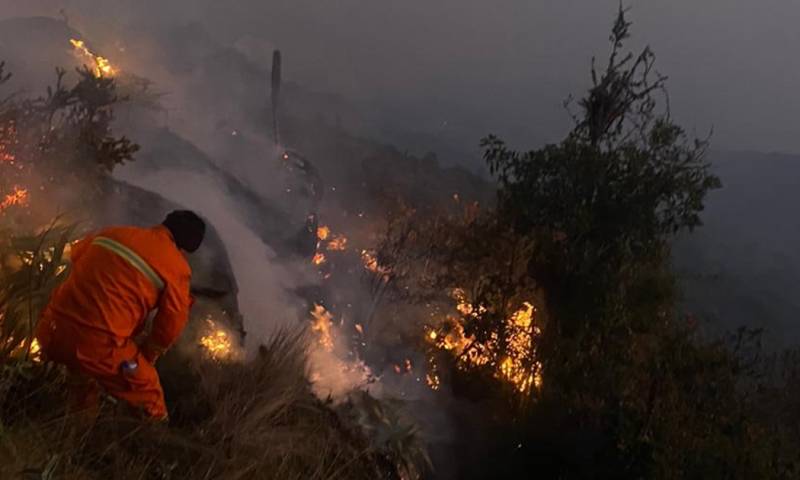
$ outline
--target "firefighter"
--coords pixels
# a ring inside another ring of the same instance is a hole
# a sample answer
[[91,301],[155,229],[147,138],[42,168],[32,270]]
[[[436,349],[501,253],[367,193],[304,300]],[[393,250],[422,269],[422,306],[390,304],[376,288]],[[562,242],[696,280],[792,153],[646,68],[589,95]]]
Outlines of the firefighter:
[[[167,420],[167,413],[163,391],[154,365],[157,358],[175,342],[186,324],[193,299],[190,294],[191,270],[185,255],[199,249],[205,234],[205,222],[192,211],[172,211],[161,224],[150,228],[124,226],[108,228],[86,237],[74,245],[70,254],[71,270],[66,281],[55,290],[37,325],[36,335],[46,359],[66,366],[69,372],[71,409],[96,411],[101,391],[126,403],[147,417],[158,420]],[[143,332],[148,316],[157,309],[148,334]]]

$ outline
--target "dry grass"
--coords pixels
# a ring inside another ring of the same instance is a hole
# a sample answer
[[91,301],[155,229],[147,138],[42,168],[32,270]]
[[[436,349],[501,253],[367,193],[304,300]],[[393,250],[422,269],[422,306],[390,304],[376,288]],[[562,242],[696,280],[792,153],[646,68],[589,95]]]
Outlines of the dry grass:
[[[123,415],[109,403],[105,404],[98,419],[90,423],[64,412],[63,373],[52,366],[21,362],[3,365],[3,374],[0,378],[0,410],[3,428],[0,432],[0,478],[95,479],[256,479],[267,478],[319,480],[341,478],[356,479],[397,478],[385,456],[371,448],[366,437],[327,405],[314,397],[306,380],[303,341],[300,335],[280,334],[260,350],[258,357],[247,364],[223,364],[202,360],[193,360],[192,396],[179,403],[174,425],[150,425]],[[184,359],[172,362],[176,372],[187,365]]]
[[[361,394],[338,406],[315,398],[308,380],[305,334],[281,332],[260,348],[254,359],[243,363],[214,361],[193,348],[174,348],[158,364],[172,420],[168,426],[148,424],[128,416],[112,400],[105,401],[97,418],[91,420],[66,413],[66,374],[60,366],[36,362],[29,354],[34,324],[51,290],[67,273],[64,251],[73,230],[69,227],[55,227],[55,223],[38,235],[0,242],[0,331],[0,478],[49,479],[105,479],[134,480],[165,479],[301,479],[305,480],[417,478],[430,463],[415,428],[398,415],[396,406]],[[9,258],[24,259],[6,269]]]

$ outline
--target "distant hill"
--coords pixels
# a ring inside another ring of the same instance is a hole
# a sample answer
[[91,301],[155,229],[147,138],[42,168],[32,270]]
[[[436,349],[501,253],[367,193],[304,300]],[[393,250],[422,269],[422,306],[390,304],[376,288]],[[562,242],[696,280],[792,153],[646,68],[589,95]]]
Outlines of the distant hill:
[[681,239],[676,246],[675,263],[682,276],[686,305],[694,312],[710,321],[714,326],[729,329],[742,325],[764,327],[768,344],[772,346],[788,346],[800,343],[800,252],[800,223],[797,207],[800,196],[800,156],[751,152],[731,152],[717,151],[710,154],[714,169],[723,181],[723,188],[710,194],[703,217],[705,225],[692,234]]

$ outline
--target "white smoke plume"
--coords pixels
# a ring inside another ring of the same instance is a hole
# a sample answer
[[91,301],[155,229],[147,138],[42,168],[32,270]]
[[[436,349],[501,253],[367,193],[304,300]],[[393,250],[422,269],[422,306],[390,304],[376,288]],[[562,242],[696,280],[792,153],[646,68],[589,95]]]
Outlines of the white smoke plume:
[[181,170],[162,170],[144,173],[128,168],[120,168],[115,175],[120,179],[137,186],[157,193],[174,202],[201,213],[219,234],[227,250],[239,290],[238,299],[241,312],[244,318],[248,351],[256,347],[279,329],[297,327],[296,309],[298,301],[290,291],[301,283],[302,273],[277,261],[275,252],[245,225],[242,215],[242,205],[236,206],[216,181],[207,175]]

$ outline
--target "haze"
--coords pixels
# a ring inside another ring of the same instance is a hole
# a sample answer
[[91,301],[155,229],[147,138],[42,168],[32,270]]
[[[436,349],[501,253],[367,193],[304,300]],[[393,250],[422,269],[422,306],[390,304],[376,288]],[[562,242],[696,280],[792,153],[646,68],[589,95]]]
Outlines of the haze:
[[[285,78],[317,91],[339,94],[358,105],[373,131],[416,152],[451,149],[456,153],[444,153],[446,161],[478,161],[477,139],[492,131],[520,146],[531,147],[561,138],[570,122],[560,103],[571,93],[580,93],[587,83],[590,57],[606,54],[608,30],[618,4],[615,0],[513,1],[450,0],[397,2],[292,0],[220,2],[211,0],[169,1],[30,0],[25,2],[2,0],[2,15],[45,15],[57,17],[62,9],[72,24],[89,36],[108,37],[120,26],[129,31],[174,30],[193,23],[201,25],[213,35],[232,44],[244,38],[256,38],[285,52]],[[631,1],[635,43],[652,45],[658,57],[657,68],[669,76],[672,112],[681,124],[703,136],[712,128],[714,148],[800,152],[794,119],[800,117],[800,98],[794,94],[800,75],[800,57],[781,54],[799,38],[800,4],[787,0],[706,0],[701,3],[685,0],[666,2]]]

